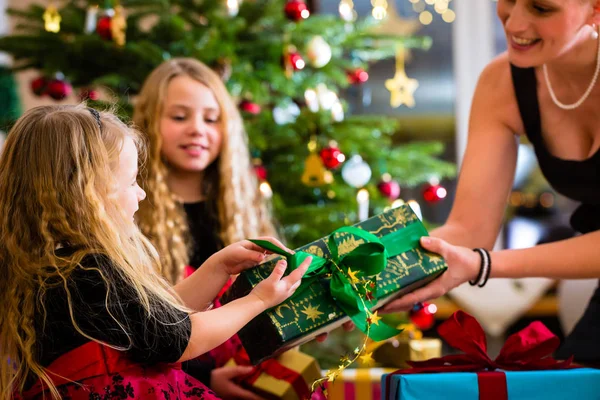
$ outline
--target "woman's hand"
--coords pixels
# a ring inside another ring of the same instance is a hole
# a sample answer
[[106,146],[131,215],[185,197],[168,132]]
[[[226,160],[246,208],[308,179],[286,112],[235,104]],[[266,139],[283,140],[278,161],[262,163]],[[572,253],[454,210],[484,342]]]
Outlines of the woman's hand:
[[308,256],[298,267],[297,269],[291,272],[288,276],[284,277],[283,276],[287,267],[287,262],[283,260],[278,261],[270,276],[259,283],[254,287],[250,294],[259,298],[267,309],[279,304],[290,297],[301,284],[301,280],[308,268],[313,258]]
[[263,400],[261,397],[239,386],[234,380],[235,378],[251,373],[254,367],[249,366],[231,366],[213,369],[211,372],[210,388],[221,398],[225,400],[237,399],[248,400]]
[[476,279],[480,269],[481,261],[479,254],[466,247],[455,246],[448,243],[441,239],[433,237],[422,237],[420,241],[422,247],[429,251],[439,254],[444,258],[449,268],[439,277],[427,285],[403,296],[398,299],[391,302],[382,308],[382,312],[387,312],[406,311],[411,309],[415,303],[423,302],[440,297],[452,289],[465,282]]
[[[257,265],[264,260],[267,255],[272,253],[247,240],[243,240],[232,244],[224,248],[209,258],[205,263],[214,263],[216,268],[223,271],[229,275],[236,275],[247,269]],[[257,239],[268,241],[285,250],[290,253],[295,253],[286,247],[278,240],[272,237],[261,237]]]

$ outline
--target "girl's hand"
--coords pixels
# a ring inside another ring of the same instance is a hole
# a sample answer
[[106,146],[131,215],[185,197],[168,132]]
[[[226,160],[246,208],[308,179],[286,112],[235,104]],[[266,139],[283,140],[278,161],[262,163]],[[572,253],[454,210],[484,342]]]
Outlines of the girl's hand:
[[387,312],[406,311],[411,309],[415,303],[423,302],[440,297],[452,289],[463,283],[471,280],[475,280],[479,272],[481,260],[479,254],[466,247],[455,246],[448,243],[441,239],[433,237],[422,237],[420,241],[422,247],[443,257],[448,265],[448,269],[439,277],[427,285],[423,287],[405,295],[383,307],[382,311]]
[[311,263],[312,257],[307,257],[296,270],[292,271],[288,276],[283,277],[288,264],[285,260],[281,260],[277,263],[270,276],[262,281],[254,287],[250,294],[259,298],[267,309],[279,304],[290,297],[300,285],[303,276]]
[[[262,262],[270,252],[262,248],[247,240],[234,243],[224,248],[209,258],[208,262],[215,263],[217,268],[223,271],[229,275],[235,275]],[[290,253],[295,253],[286,247],[277,239],[270,237],[260,237],[259,239],[268,241],[285,250]]]

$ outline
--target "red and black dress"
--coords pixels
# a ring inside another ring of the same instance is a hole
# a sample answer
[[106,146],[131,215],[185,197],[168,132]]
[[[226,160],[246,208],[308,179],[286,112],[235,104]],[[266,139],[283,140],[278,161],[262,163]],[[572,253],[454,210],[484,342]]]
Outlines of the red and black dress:
[[[88,336],[118,349],[94,341],[78,332],[71,319],[65,286],[57,279],[43,295],[35,326],[37,338],[36,351],[38,360],[45,368],[64,399],[77,400],[132,399],[217,399],[216,395],[199,381],[182,371],[180,364],[175,362],[182,356],[190,338],[191,324],[188,315],[155,298],[149,298],[152,311],[150,316],[136,295],[131,283],[124,279],[105,256],[91,255],[86,257],[67,279],[71,299],[73,318],[79,329]],[[29,383],[26,390],[18,397],[25,399],[37,399],[48,398],[49,393],[43,384],[38,381]],[[110,282],[108,286],[102,278],[101,273]]]

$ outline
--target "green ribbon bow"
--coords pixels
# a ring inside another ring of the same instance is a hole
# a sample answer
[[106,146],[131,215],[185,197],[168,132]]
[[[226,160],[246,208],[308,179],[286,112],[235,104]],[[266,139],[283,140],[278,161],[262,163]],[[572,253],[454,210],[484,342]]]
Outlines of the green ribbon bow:
[[[336,230],[328,237],[327,242],[330,253],[329,259],[302,251],[291,254],[270,242],[262,240],[250,240],[255,244],[272,252],[284,256],[288,264],[288,273],[294,270],[308,257],[312,257],[311,263],[303,278],[302,283],[292,298],[301,297],[303,292],[322,279],[329,279],[329,289],[332,297],[336,303],[351,319],[357,327],[375,341],[385,340],[398,334],[401,330],[393,328],[373,318],[370,310],[377,302],[377,291],[376,276],[385,269],[388,259],[418,247],[420,237],[429,235],[420,222],[416,222],[380,238],[371,233],[357,227],[344,227]],[[347,254],[340,256],[335,236],[341,233],[347,233],[365,241]]]

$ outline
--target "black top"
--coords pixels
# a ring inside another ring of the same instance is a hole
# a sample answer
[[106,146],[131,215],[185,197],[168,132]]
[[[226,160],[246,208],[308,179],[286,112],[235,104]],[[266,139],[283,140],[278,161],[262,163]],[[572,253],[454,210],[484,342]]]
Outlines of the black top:
[[192,253],[188,264],[194,268],[198,268],[212,255],[224,247],[222,242],[219,237],[219,229],[218,218],[216,212],[213,212],[209,203],[204,201],[193,203],[184,203],[184,209],[186,213],[192,241]]
[[513,83],[526,135],[534,147],[540,168],[550,185],[559,193],[569,198],[582,203],[572,216],[571,225],[578,232],[585,233],[600,230],[600,150],[590,157],[582,161],[566,160],[552,155],[545,145],[541,129],[541,122],[537,92],[537,83],[534,68],[523,69],[512,66]]
[[[546,146],[542,135],[536,76],[533,68],[523,69],[511,65],[513,84],[521,116],[527,136],[534,147],[540,168],[550,185],[558,192],[569,198],[582,203],[571,216],[571,225],[577,232],[588,233],[600,229],[600,150],[590,157],[582,161],[561,159],[550,153]],[[557,353],[556,357],[564,359],[573,354],[578,362],[596,365],[600,364],[600,286],[595,292],[583,316]]]
[[[128,348],[127,353],[133,361],[146,364],[152,364],[161,362],[170,363],[178,360],[187,346],[191,331],[191,322],[186,312],[177,311],[167,318],[162,312],[160,316],[149,316],[136,296],[132,286],[119,275],[108,258],[100,255],[87,255],[72,272],[67,280],[72,302],[74,319],[81,330],[89,336],[112,345]],[[71,320],[64,286],[60,284],[61,280],[56,278],[57,285],[47,289],[43,298],[46,314],[45,320],[41,308],[35,319],[35,327],[37,338],[37,356],[43,366],[48,366],[58,357],[90,341],[76,330]],[[108,309],[126,329],[127,334],[110,315],[106,305],[107,286],[99,272],[87,268],[98,268],[111,283],[108,302]],[[171,308],[171,306],[151,297],[150,302],[154,310]],[[57,252],[69,252],[62,249]]]
[[[212,255],[224,246],[218,236],[218,221],[216,213],[210,212],[211,208],[208,202],[202,201],[194,203],[184,203],[184,208],[189,226],[190,234],[192,242],[192,252],[188,264],[194,268],[198,268]],[[184,371],[210,387],[211,371],[216,368],[215,360],[207,355],[182,363],[182,367]]]

